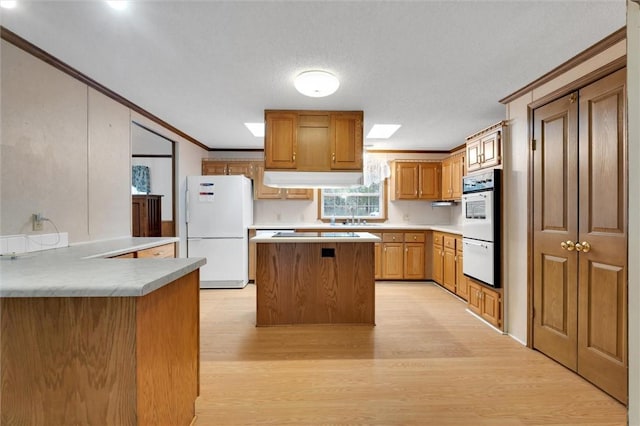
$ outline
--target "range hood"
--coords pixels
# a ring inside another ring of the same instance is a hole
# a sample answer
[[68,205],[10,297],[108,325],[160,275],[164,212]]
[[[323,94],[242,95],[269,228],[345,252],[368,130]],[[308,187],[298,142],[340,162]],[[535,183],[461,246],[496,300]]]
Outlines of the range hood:
[[362,185],[363,179],[363,173],[359,171],[349,172],[312,172],[290,171],[264,171],[263,184],[267,186],[281,188],[331,188],[350,187]]

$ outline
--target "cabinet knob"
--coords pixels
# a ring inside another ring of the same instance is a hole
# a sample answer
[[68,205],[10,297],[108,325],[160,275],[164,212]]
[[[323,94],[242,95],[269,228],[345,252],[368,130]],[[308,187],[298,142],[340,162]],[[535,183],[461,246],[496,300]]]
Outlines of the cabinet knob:
[[332,162],[335,163],[336,161],[336,157],[335,153],[332,153]]
[[294,152],[293,151],[292,160],[293,161],[295,161],[296,157],[296,153]]

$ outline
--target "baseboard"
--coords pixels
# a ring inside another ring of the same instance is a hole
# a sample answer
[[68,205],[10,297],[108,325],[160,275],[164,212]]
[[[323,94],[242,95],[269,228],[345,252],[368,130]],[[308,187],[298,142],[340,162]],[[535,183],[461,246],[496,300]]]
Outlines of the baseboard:
[[509,335],[506,332],[496,327],[492,324],[471,310],[467,308],[466,311],[467,312],[486,324],[487,325],[495,331],[503,335]]

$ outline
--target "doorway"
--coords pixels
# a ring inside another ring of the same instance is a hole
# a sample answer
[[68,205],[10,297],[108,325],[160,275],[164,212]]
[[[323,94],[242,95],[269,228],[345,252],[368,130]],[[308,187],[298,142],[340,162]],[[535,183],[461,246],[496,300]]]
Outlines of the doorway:
[[[158,227],[160,237],[172,237],[176,235],[175,224],[175,166],[174,162],[175,156],[175,142],[156,132],[134,121],[131,126],[132,154],[132,174],[140,174],[144,176],[142,183],[132,180],[132,221],[133,237],[136,229],[144,228],[143,224],[151,222],[146,216],[152,216],[148,205],[145,209],[136,206],[146,201],[135,200],[137,193],[150,194],[148,202],[149,207],[154,198],[158,199],[160,213]],[[146,212],[144,220],[138,219],[136,213],[142,210]]]
[[627,151],[626,126],[626,71],[622,69],[565,96],[533,110],[532,123],[533,231],[533,284],[532,341],[533,347],[573,370],[623,403],[628,400],[627,309]]

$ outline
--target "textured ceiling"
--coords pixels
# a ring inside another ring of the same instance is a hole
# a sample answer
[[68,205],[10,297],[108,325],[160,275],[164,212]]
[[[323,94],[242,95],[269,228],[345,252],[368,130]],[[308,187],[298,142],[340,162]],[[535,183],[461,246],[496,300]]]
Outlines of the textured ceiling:
[[[267,1],[138,1],[119,13],[100,1],[19,1],[17,9],[1,11],[0,24],[174,126],[212,148],[262,148],[263,140],[252,136],[242,123],[262,121],[264,109],[315,109],[364,110],[366,134],[374,123],[402,123],[400,130],[388,141],[364,141],[378,149],[446,150],[462,144],[466,136],[504,118],[504,107],[498,101],[625,25],[626,4],[624,0],[586,1]],[[326,98],[308,98],[295,92],[292,80],[300,71],[325,68],[338,76],[342,84],[335,94]]]

